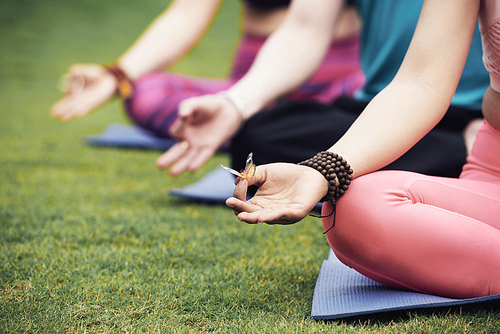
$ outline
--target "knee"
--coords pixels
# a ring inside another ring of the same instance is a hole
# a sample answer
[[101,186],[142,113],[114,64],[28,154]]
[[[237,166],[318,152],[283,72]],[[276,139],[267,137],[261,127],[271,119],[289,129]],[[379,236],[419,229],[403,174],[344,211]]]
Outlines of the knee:
[[[359,177],[354,180],[345,194],[337,202],[335,214],[322,220],[326,231],[334,224],[327,234],[327,238],[330,245],[336,252],[351,257],[356,257],[360,256],[374,258],[384,255],[379,252],[384,250],[388,240],[388,229],[395,217],[391,217],[394,206],[406,201],[410,201],[403,187],[396,188],[389,183],[394,182],[404,184],[400,178],[400,174],[392,172],[378,172]],[[329,207],[325,207],[322,214],[327,215],[330,211],[331,203]]]

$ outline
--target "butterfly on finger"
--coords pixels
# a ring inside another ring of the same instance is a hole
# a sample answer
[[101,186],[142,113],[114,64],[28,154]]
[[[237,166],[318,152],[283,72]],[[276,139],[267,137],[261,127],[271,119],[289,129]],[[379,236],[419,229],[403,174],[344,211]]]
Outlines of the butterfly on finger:
[[231,168],[225,166],[221,164],[220,166],[226,170],[227,171],[233,174],[238,177],[247,178],[249,178],[255,175],[256,167],[256,166],[253,162],[253,153],[250,153],[247,158],[245,168],[241,172],[237,172],[237,171]]

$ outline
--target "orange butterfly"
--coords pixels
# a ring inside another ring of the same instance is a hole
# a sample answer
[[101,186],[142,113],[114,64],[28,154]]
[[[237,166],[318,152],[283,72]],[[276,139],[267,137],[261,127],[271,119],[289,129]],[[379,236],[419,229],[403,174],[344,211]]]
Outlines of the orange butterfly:
[[253,162],[253,153],[250,153],[247,158],[246,163],[245,169],[240,172],[238,172],[235,170],[231,168],[225,166],[221,164],[220,166],[229,172],[233,174],[238,177],[247,178],[254,176],[256,170],[256,166]]

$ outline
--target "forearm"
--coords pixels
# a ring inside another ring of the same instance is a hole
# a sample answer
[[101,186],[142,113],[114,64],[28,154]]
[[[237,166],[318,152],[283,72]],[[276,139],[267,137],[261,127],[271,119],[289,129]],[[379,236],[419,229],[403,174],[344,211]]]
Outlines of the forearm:
[[329,151],[338,153],[347,160],[354,170],[354,177],[362,175],[379,169],[389,164],[398,158],[414,145],[429,131],[437,124],[447,110],[449,104],[438,97],[428,95],[433,93],[429,91],[428,87],[415,85],[410,83],[403,83],[396,80],[377,95],[339,141],[332,146]]
[[268,39],[262,48],[248,73],[238,82],[230,90],[241,98],[245,106],[245,118],[249,118],[264,107],[268,103],[300,86],[318,67],[326,52],[333,36],[335,24],[343,1],[331,1],[327,3],[320,1],[294,0],[291,5],[288,16],[280,27]]
[[118,59],[119,64],[131,79],[134,80],[151,71],[164,68],[172,65],[189,51],[197,44],[212,22],[223,0],[177,0],[165,11],[153,21],[153,22],[130,48]]
[[418,25],[404,61],[393,82],[374,98],[356,121],[342,138],[330,148],[330,151],[339,153],[351,164],[356,176],[368,173],[385,166],[401,156],[437,124],[447,110],[457,86],[466,60],[473,33],[477,20],[478,2],[474,0],[465,0],[458,2],[452,0],[428,1],[424,2]]

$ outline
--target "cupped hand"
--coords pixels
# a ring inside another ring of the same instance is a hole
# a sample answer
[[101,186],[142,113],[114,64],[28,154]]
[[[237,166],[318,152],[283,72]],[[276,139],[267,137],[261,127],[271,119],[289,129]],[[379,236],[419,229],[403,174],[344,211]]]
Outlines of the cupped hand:
[[[285,163],[277,163],[266,165],[257,166],[255,176],[246,179],[240,178],[235,180],[237,184],[233,196],[226,201],[226,205],[232,208],[237,216],[237,219],[249,223],[288,224],[293,224],[303,219],[328,192],[328,183],[325,177],[317,171],[309,167]],[[251,185],[257,185],[258,189],[254,197],[246,201],[247,188]]]
[[114,96],[116,89],[116,80],[103,66],[92,64],[78,64],[72,66],[65,75],[64,83],[62,89],[64,95],[61,100],[54,104],[51,109],[51,116],[62,121],[68,121],[75,118],[80,118],[84,116],[109,100]]
[[177,176],[186,171],[194,172],[201,168],[213,155],[216,151],[234,135],[238,129],[242,121],[241,117],[234,104],[228,99],[221,95],[207,95],[191,98],[182,102],[179,107],[179,118],[172,128],[171,135],[181,141],[172,147],[157,159],[157,164],[158,168],[163,169],[170,168],[170,175]]

